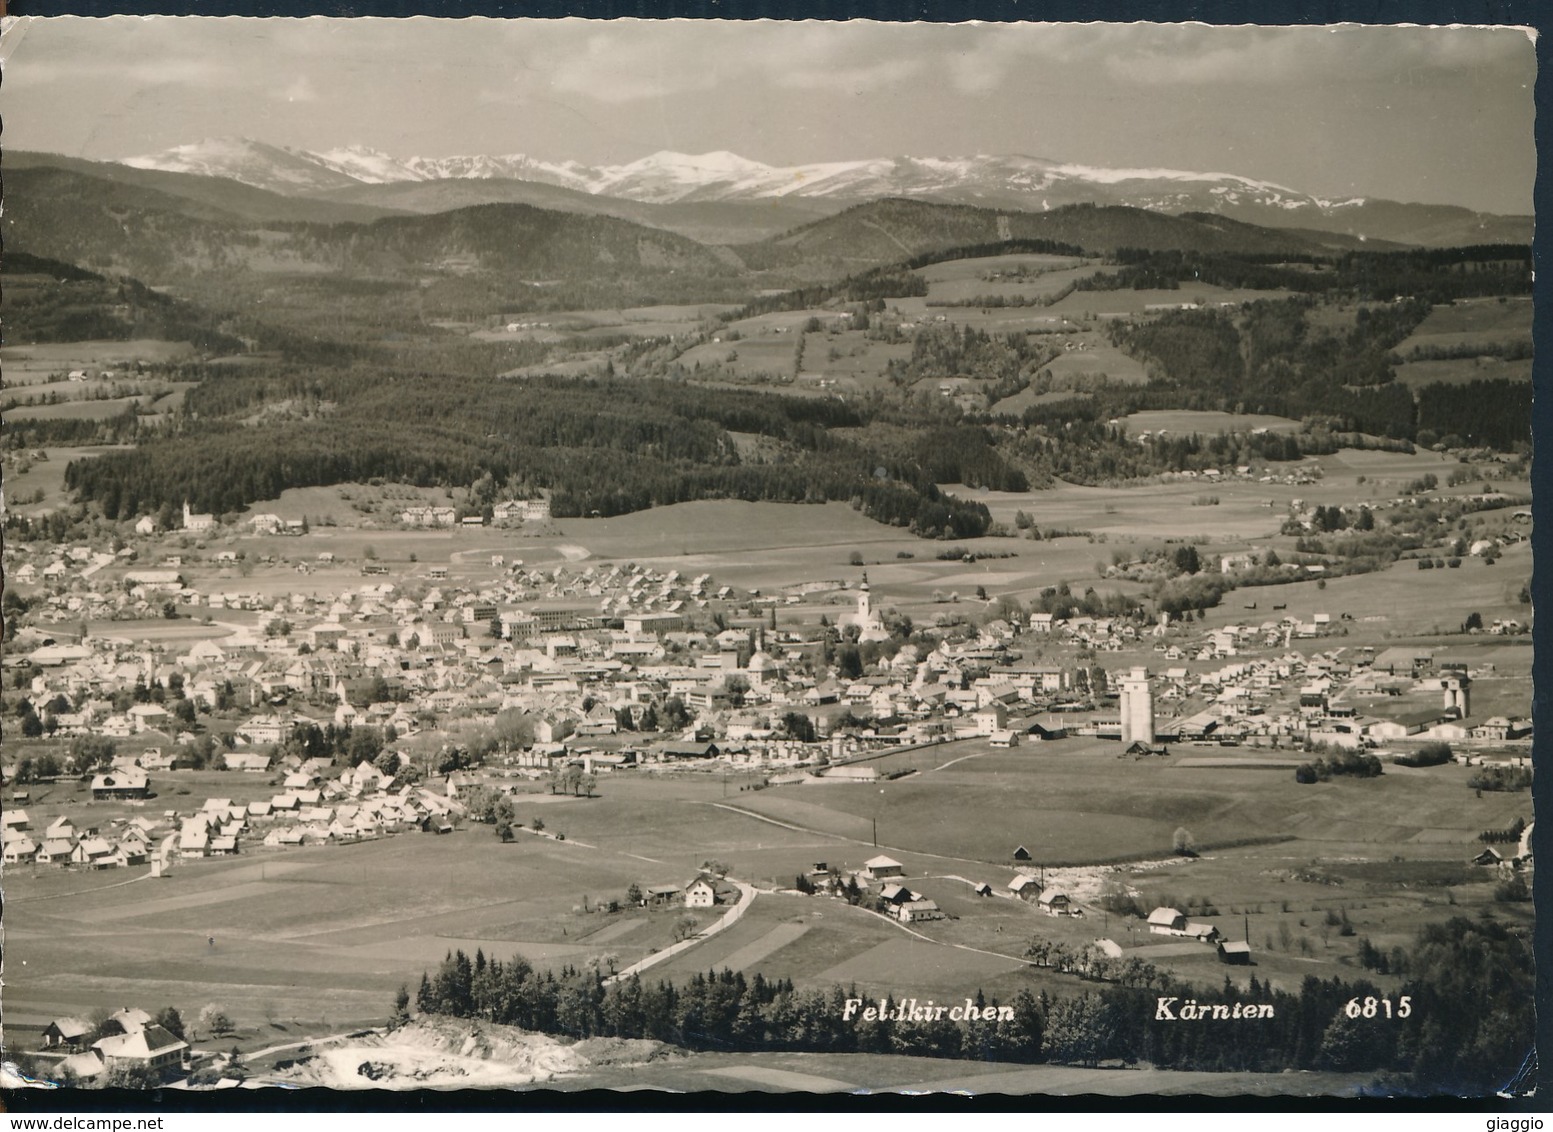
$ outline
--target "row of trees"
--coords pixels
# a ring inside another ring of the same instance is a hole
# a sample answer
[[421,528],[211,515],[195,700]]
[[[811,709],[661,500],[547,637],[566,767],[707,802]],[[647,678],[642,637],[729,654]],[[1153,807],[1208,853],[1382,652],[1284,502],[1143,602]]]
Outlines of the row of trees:
[[[1207,991],[1173,979],[1144,964],[1084,964],[1078,955],[1050,949],[1036,960],[1088,980],[1092,988],[1062,999],[1021,989],[1012,999],[1012,1019],[984,1022],[862,1020],[847,1016],[847,1001],[866,998],[853,987],[798,989],[791,983],[724,970],[695,976],[682,985],[633,977],[608,984],[599,970],[539,974],[520,956],[507,963],[450,952],[434,974],[423,975],[415,1000],[418,1011],[479,1019],[580,1038],[598,1035],[652,1039],[701,1050],[909,1053],[921,1056],[1094,1065],[1106,1060],[1145,1061],[1166,1069],[1254,1072],[1319,1069],[1384,1074],[1402,1088],[1475,1094],[1494,1090],[1512,1073],[1533,1041],[1532,952],[1528,933],[1484,913],[1476,919],[1461,917],[1423,929],[1412,948],[1384,956],[1361,942],[1361,954],[1404,981],[1388,991],[1365,979],[1306,977],[1297,993],[1262,984],[1253,976],[1244,991],[1230,981]],[[1187,1002],[1206,1008],[1251,1003],[1272,1008],[1270,1017],[1197,1024],[1180,1009]],[[1404,995],[1411,1005],[1405,1015],[1364,1010],[1366,1000],[1400,1002]],[[395,1004],[398,1017],[407,1018],[408,988]],[[972,1001],[980,1008],[999,1004],[978,992]],[[888,996],[886,1014],[901,1004]]]
[[1366,752],[1336,750],[1309,763],[1302,763],[1295,769],[1295,780],[1300,784],[1311,784],[1342,776],[1362,778],[1380,777],[1383,773],[1383,767],[1378,757]]

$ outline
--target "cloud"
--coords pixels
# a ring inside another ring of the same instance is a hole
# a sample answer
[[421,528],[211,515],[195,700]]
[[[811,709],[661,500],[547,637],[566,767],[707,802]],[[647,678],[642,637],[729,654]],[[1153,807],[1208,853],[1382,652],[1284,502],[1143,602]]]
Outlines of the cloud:
[[601,102],[618,103],[699,93],[729,86],[768,86],[784,90],[866,93],[897,85],[925,72],[928,62],[920,27],[864,23],[773,22],[616,21],[588,26],[585,36],[569,50],[559,43],[548,43],[543,50],[531,51],[519,81],[542,75],[553,92],[581,95]]
[[1374,82],[1402,78],[1436,80],[1441,74],[1458,74],[1475,69],[1529,66],[1535,61],[1530,41],[1519,30],[1500,28],[1375,27],[1341,25],[1329,27],[1270,28],[1185,26],[1156,32],[1103,60],[1111,79],[1140,85],[1157,84],[1196,86],[1235,84],[1262,86],[1292,83]]

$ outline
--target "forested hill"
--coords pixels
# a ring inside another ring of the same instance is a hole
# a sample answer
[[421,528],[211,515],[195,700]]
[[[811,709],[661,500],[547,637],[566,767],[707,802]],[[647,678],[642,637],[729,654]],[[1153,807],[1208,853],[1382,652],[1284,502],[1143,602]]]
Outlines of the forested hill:
[[753,267],[779,267],[807,264],[848,271],[910,259],[933,251],[1013,240],[1044,240],[1078,247],[1102,255],[1121,248],[1251,255],[1328,253],[1360,246],[1356,239],[1324,233],[1266,229],[1215,215],[1172,216],[1124,206],[1073,205],[1045,212],[1003,211],[902,199],[887,199],[859,205],[758,244],[737,247],[738,254]]
[[415,278],[425,272],[486,272],[537,279],[591,278],[613,274],[691,272],[725,277],[736,269],[729,256],[681,236],[610,217],[577,215],[516,204],[491,204],[425,216],[390,217],[367,223],[252,222],[228,209],[136,185],[117,183],[63,169],[23,169],[8,173],[5,247],[102,271],[124,273],[157,284],[195,281],[205,272],[275,275],[335,274],[349,277]]
[[[493,482],[550,487],[554,515],[609,515],[702,498],[818,502],[847,499],[871,517],[927,537],[976,537],[991,521],[985,506],[941,496],[934,481],[977,483],[1016,491],[1028,486],[1021,474],[1004,463],[981,428],[948,429],[928,418],[910,422],[914,442],[887,446],[833,431],[867,424],[867,414],[841,401],[698,388],[648,379],[597,381],[555,378],[502,382],[446,375],[385,374],[374,367],[211,376],[189,395],[190,417],[178,432],[133,449],[69,464],[65,483],[116,520],[188,499],[195,508],[229,513],[293,487],[335,484],[378,476],[425,486]],[[785,452],[780,461],[746,464],[738,459],[733,431],[767,436]],[[285,407],[285,418],[244,425],[263,406]]]
[[59,173],[120,186],[126,195],[117,198],[126,204],[170,210],[185,208],[191,216],[232,222],[364,222],[409,210],[374,204],[284,195],[225,178],[136,168],[111,162],[98,162],[58,155],[9,150],[3,155],[8,187],[31,192],[37,185],[60,186],[70,182]]

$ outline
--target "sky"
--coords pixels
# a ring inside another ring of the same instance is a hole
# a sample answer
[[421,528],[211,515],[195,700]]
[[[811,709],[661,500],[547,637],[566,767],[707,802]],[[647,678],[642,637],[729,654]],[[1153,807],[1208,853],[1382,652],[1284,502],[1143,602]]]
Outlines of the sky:
[[240,136],[310,151],[362,144],[400,157],[522,153],[547,161],[621,164],[664,149],[690,153],[726,150],[775,166],[903,155],[1019,154],[1078,164],[1234,173],[1329,197],[1367,196],[1521,214],[1533,211],[1535,49],[1524,29],[1403,27],[1217,27],[1171,24],[951,24],[689,21],[266,19],[162,17],[12,19],[0,41],[5,145],[108,161],[207,139]]

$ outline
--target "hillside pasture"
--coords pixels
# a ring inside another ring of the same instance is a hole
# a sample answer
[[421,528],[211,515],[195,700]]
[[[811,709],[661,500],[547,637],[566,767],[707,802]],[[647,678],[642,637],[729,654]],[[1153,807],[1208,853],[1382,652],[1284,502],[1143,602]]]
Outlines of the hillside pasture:
[[1067,350],[1042,369],[1050,373],[1053,391],[1060,391],[1068,389],[1081,390],[1100,383],[1138,385],[1145,384],[1149,378],[1142,363],[1105,341],[1102,335],[1083,334],[1073,337],[1076,348]]
[[805,334],[804,367],[798,378],[800,384],[830,382],[839,390],[855,391],[887,387],[886,371],[890,361],[908,361],[913,347],[907,342],[888,343],[870,339],[865,331],[828,331]]
[[1480,346],[1489,354],[1493,348],[1509,343],[1529,340],[1532,332],[1533,302],[1529,296],[1508,296],[1501,298],[1468,299],[1435,306],[1414,331],[1395,348],[1394,352],[1406,360],[1418,348],[1454,348]]
[[1335,620],[1342,613],[1350,613],[1356,621],[1344,624],[1350,646],[1403,636],[1448,634],[1459,637],[1458,629],[1469,613],[1479,612],[1486,626],[1496,619],[1529,620],[1530,608],[1519,603],[1519,590],[1531,575],[1531,551],[1525,545],[1508,548],[1497,564],[1489,567],[1482,559],[1466,558],[1458,569],[1417,570],[1415,562],[1403,560],[1382,571],[1327,579],[1324,586],[1317,580],[1240,589],[1227,596],[1220,607],[1206,611],[1205,622],[1210,628],[1226,621],[1243,621],[1253,616],[1242,610],[1243,602],[1257,601],[1260,609],[1270,611],[1274,604],[1286,605],[1289,615],[1304,617],[1315,612],[1330,612]]
[[748,335],[735,341],[707,341],[691,348],[679,356],[676,362],[697,377],[786,382],[793,377],[800,331],[785,334]]
[[1530,357],[1510,361],[1488,355],[1473,358],[1430,361],[1410,361],[1396,367],[1396,380],[1414,389],[1431,384],[1462,384],[1479,380],[1505,380],[1531,382],[1533,361]]
[[[1275,535],[1296,488],[1237,479],[1221,483],[1184,479],[1110,487],[1095,487],[1059,482],[1053,488],[1022,493],[998,493],[956,485],[940,485],[955,496],[985,503],[995,520],[1011,527],[1019,510],[1031,516],[1039,530],[1072,530],[1108,535],[1108,541],[1180,540],[1203,536],[1215,539],[1248,539]],[[1018,545],[1022,557],[1045,553],[1048,548],[1044,541]],[[1092,558],[1109,560],[1111,551],[1099,545],[1092,547]],[[1198,506],[1194,502],[1205,497],[1218,497],[1218,504]]]
[[12,420],[102,420],[121,415],[127,410],[142,404],[142,399],[138,397],[109,399],[89,399],[67,400],[54,404],[18,407],[6,411],[6,418]]
[[[66,505],[70,500],[64,486],[65,470],[72,460],[89,459],[105,453],[126,450],[131,446],[107,445],[41,449],[46,459],[26,458],[24,469],[8,463],[5,472],[6,507],[22,515],[38,515]],[[30,499],[35,492],[42,492],[42,498],[34,503]]]
[[1168,410],[1152,410],[1130,414],[1121,420],[1122,425],[1128,433],[1135,435],[1144,431],[1182,436],[1195,434],[1210,436],[1225,433],[1241,433],[1262,430],[1278,433],[1293,433],[1299,430],[1300,422],[1284,417],[1261,414],[1236,414],[1214,411]]
[[[931,265],[916,272],[930,283],[926,303],[930,307],[946,304],[966,304],[983,297],[997,296],[1007,300],[1044,299],[1057,294],[1077,280],[1090,277],[1101,270],[1099,266],[1074,257],[1012,255],[972,260],[961,260]],[[1018,274],[1022,267],[1026,274]]]
[[[1174,830],[1185,825],[1201,847],[1280,838],[1392,847],[1412,841],[1424,829],[1449,831],[1458,852],[1469,852],[1480,829],[1504,827],[1527,802],[1512,795],[1474,799],[1466,784],[1469,769],[1452,765],[1426,776],[1402,775],[1300,786],[1289,774],[1228,764],[1212,772],[1211,787],[1198,767],[1176,768],[1174,758],[1195,756],[1198,750],[1183,746],[1175,756],[1139,761],[1119,758],[1120,745],[1100,740],[1071,739],[1001,751],[883,784],[828,788],[780,787],[743,797],[741,807],[799,825],[849,837],[877,822],[880,847],[992,864],[1008,861],[1015,846],[1025,845],[1036,861],[1050,866],[1169,856]],[[871,761],[883,771],[891,769],[890,757]]]
[[1167,308],[1193,304],[1203,307],[1216,307],[1232,310],[1246,303],[1267,300],[1281,300],[1290,296],[1286,291],[1226,288],[1200,283],[1184,283],[1176,290],[1157,289],[1096,291],[1076,291],[1046,309],[1049,313],[1058,314],[1077,320],[1096,318],[1101,320],[1117,316],[1133,318],[1154,313],[1149,307]]
[[726,304],[687,304],[628,308],[572,310],[549,313],[528,313],[513,315],[499,327],[474,330],[470,336],[485,341],[531,340],[536,341],[572,341],[584,346],[588,337],[607,334],[635,337],[665,337],[693,332],[711,320],[736,308]]
[[1038,394],[1028,387],[1019,392],[996,403],[988,411],[996,415],[1019,417],[1028,409],[1035,406],[1090,398],[1092,394],[1088,392],[1068,390],[1055,390]]
[[72,369],[90,370],[94,379],[103,368],[114,371],[117,378],[135,377],[131,371],[139,364],[160,364],[192,359],[196,351],[190,343],[155,339],[133,339],[129,340],[90,340],[62,343],[43,343],[0,346],[0,364],[5,368],[5,383],[8,387],[48,382],[52,379],[63,380]]

